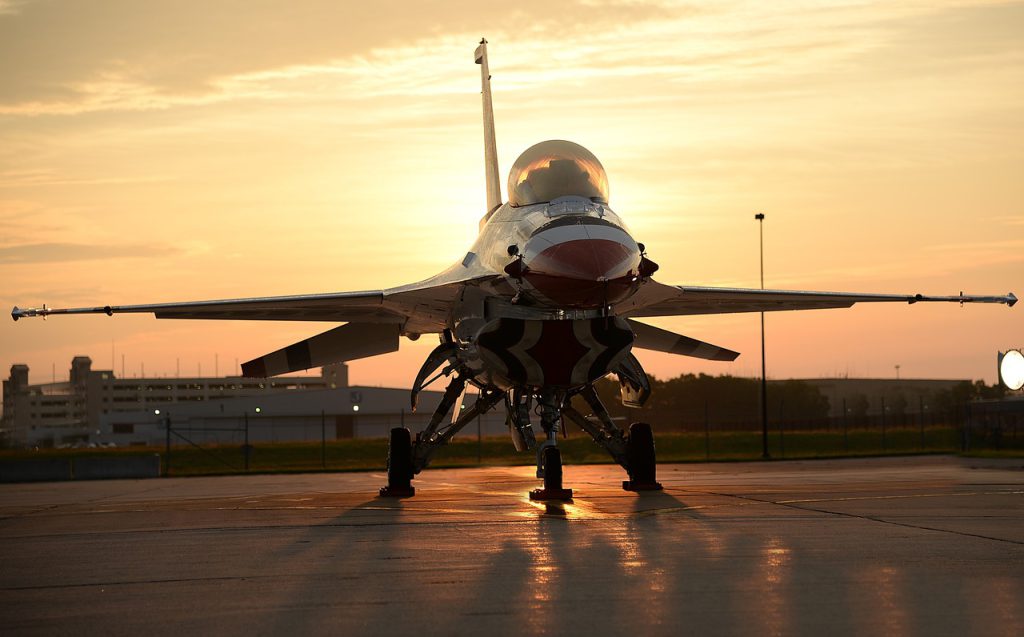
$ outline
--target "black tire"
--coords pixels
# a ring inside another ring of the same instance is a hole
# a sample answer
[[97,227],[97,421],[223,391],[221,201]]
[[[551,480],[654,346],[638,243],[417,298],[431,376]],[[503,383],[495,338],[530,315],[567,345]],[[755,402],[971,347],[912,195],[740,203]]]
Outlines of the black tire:
[[545,448],[543,453],[544,471],[544,488],[548,491],[556,491],[562,489],[563,475],[560,451],[557,447],[551,446]]
[[627,444],[628,473],[632,482],[642,484],[652,484],[656,482],[656,459],[653,433],[649,424],[645,423],[634,423],[630,426]]
[[393,488],[407,488],[411,486],[411,480],[413,476],[413,468],[411,434],[407,428],[391,428],[389,443],[387,465],[388,485]]

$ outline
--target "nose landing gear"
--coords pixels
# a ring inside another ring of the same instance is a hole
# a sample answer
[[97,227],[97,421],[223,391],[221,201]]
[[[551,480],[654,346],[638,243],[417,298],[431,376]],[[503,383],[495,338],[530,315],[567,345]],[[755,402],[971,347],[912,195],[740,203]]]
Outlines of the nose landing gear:
[[529,499],[536,501],[567,501],[572,499],[573,495],[572,489],[562,488],[562,467],[560,451],[556,446],[543,446],[543,472],[544,486],[540,489],[536,489],[530,492]]
[[563,402],[567,399],[563,392],[552,390],[543,390],[538,398],[541,411],[541,426],[547,437],[538,450],[538,460],[537,477],[544,480],[544,488],[531,491],[529,496],[532,501],[572,500],[572,490],[563,488],[561,455],[557,445],[557,437],[561,423]]

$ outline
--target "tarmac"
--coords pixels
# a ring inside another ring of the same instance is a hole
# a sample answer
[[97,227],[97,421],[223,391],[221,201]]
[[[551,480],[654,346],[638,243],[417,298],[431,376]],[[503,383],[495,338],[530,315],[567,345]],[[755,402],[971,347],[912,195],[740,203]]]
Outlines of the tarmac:
[[619,488],[624,473],[615,466],[566,466],[565,479],[576,495],[571,503],[546,506],[530,502],[526,493],[537,485],[530,467],[428,470],[417,479],[415,498],[389,501],[374,496],[386,479],[381,472],[130,480],[0,485],[0,628],[5,634],[444,635],[582,634],[587,635],[1024,635],[1024,459],[992,461],[934,457],[820,461],[665,465],[658,469],[664,492],[631,493]]

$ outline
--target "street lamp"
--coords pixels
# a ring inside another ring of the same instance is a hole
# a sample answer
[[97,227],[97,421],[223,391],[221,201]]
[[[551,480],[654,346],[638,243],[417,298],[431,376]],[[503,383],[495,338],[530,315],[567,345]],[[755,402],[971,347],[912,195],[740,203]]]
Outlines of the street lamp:
[[[770,459],[768,448],[767,400],[766,369],[765,342],[764,311],[760,312],[761,336],[761,361],[762,365],[761,388],[761,413],[762,435],[762,459]],[[763,223],[765,216],[763,213],[756,213],[755,218],[759,223],[760,257],[760,279],[761,289],[764,290],[763,232]]]

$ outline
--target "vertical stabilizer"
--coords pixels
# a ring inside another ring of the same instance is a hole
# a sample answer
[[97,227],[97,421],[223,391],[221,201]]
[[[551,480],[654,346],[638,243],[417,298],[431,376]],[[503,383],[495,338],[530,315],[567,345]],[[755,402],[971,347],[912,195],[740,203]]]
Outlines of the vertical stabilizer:
[[494,120],[490,84],[490,77],[487,56],[486,39],[482,39],[475,53],[475,62],[481,65],[484,138],[487,209],[488,214],[492,212],[502,204],[497,157]]

